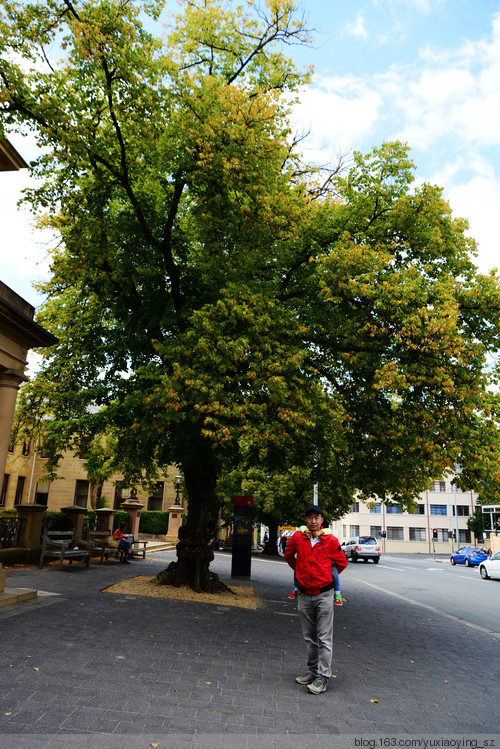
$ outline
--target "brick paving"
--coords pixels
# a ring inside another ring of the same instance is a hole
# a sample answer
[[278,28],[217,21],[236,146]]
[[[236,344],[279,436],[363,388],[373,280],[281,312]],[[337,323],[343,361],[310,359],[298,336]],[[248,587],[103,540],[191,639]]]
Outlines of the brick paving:
[[[287,599],[293,577],[285,562],[253,558],[251,583],[263,602],[256,612],[219,605],[103,593],[103,588],[134,574],[154,575],[174,556],[163,551],[127,566],[115,564],[20,570],[8,572],[7,585],[39,589],[39,599],[0,609],[0,747],[50,748],[61,747],[157,747],[172,749],[207,747],[298,747],[302,749],[329,747],[382,746],[383,737],[399,740],[448,737],[492,739],[499,732],[498,687],[499,641],[492,633],[474,631],[462,624],[387,595],[345,576],[342,583],[347,605],[336,610],[334,672],[327,692],[316,697],[294,682],[295,674],[303,669],[304,650],[295,602]],[[230,555],[221,552],[212,567],[230,582]]]

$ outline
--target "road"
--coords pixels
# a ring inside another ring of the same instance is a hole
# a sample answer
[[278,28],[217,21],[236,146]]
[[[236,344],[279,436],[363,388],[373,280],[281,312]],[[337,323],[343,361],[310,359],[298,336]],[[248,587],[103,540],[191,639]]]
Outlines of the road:
[[475,627],[484,628],[488,633],[500,634],[500,580],[481,580],[477,566],[468,568],[462,565],[451,566],[448,560],[442,559],[434,561],[432,557],[424,557],[413,555],[383,555],[378,565],[368,562],[349,562],[348,569],[343,575],[344,587],[348,587],[349,578],[393,596],[400,596],[405,600],[431,609]]

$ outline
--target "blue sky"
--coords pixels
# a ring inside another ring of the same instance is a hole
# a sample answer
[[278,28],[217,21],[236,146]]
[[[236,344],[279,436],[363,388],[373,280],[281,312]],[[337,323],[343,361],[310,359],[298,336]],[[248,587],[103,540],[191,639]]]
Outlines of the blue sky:
[[[313,65],[315,70],[311,85],[301,93],[301,105],[293,112],[297,128],[311,130],[308,140],[303,146],[304,156],[320,162],[334,161],[339,153],[348,153],[354,149],[365,151],[385,140],[401,139],[411,145],[417,180],[441,184],[455,214],[469,219],[472,234],[479,242],[478,266],[483,273],[500,264],[497,219],[500,214],[500,1],[481,0],[302,0],[301,6],[315,32],[315,45],[290,50],[299,66]],[[37,307],[41,300],[31,287],[32,281],[48,274],[47,250],[48,236],[32,231],[30,213],[15,206],[28,177],[25,172],[0,174],[0,219],[2,228],[1,279]],[[36,154],[32,142],[15,137],[11,140],[27,159]]]

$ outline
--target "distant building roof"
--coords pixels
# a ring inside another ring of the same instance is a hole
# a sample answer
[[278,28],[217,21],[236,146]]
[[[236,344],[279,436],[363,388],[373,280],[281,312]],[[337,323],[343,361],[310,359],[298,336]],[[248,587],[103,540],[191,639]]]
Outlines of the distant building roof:
[[8,140],[4,138],[0,138],[0,171],[13,171],[28,167],[28,165]]

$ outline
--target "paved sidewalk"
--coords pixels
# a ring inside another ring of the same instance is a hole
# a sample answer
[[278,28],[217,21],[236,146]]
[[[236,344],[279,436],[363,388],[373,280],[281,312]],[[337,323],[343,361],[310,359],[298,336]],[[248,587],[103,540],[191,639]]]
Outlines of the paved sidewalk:
[[[7,585],[39,589],[39,599],[0,609],[0,747],[70,747],[186,749],[190,747],[282,747],[306,749],[333,747],[427,746],[409,741],[468,739],[471,749],[482,749],[481,741],[498,733],[498,639],[389,596],[346,577],[343,586],[346,606],[336,609],[334,675],[326,693],[315,697],[294,682],[295,674],[303,668],[304,650],[295,602],[287,599],[293,577],[283,560],[252,559],[252,584],[263,603],[257,611],[207,604],[102,593],[103,589],[123,578],[139,574],[154,575],[165,567],[174,554],[161,552],[128,565],[111,564],[9,571]],[[219,552],[212,567],[230,582],[230,555]]]

